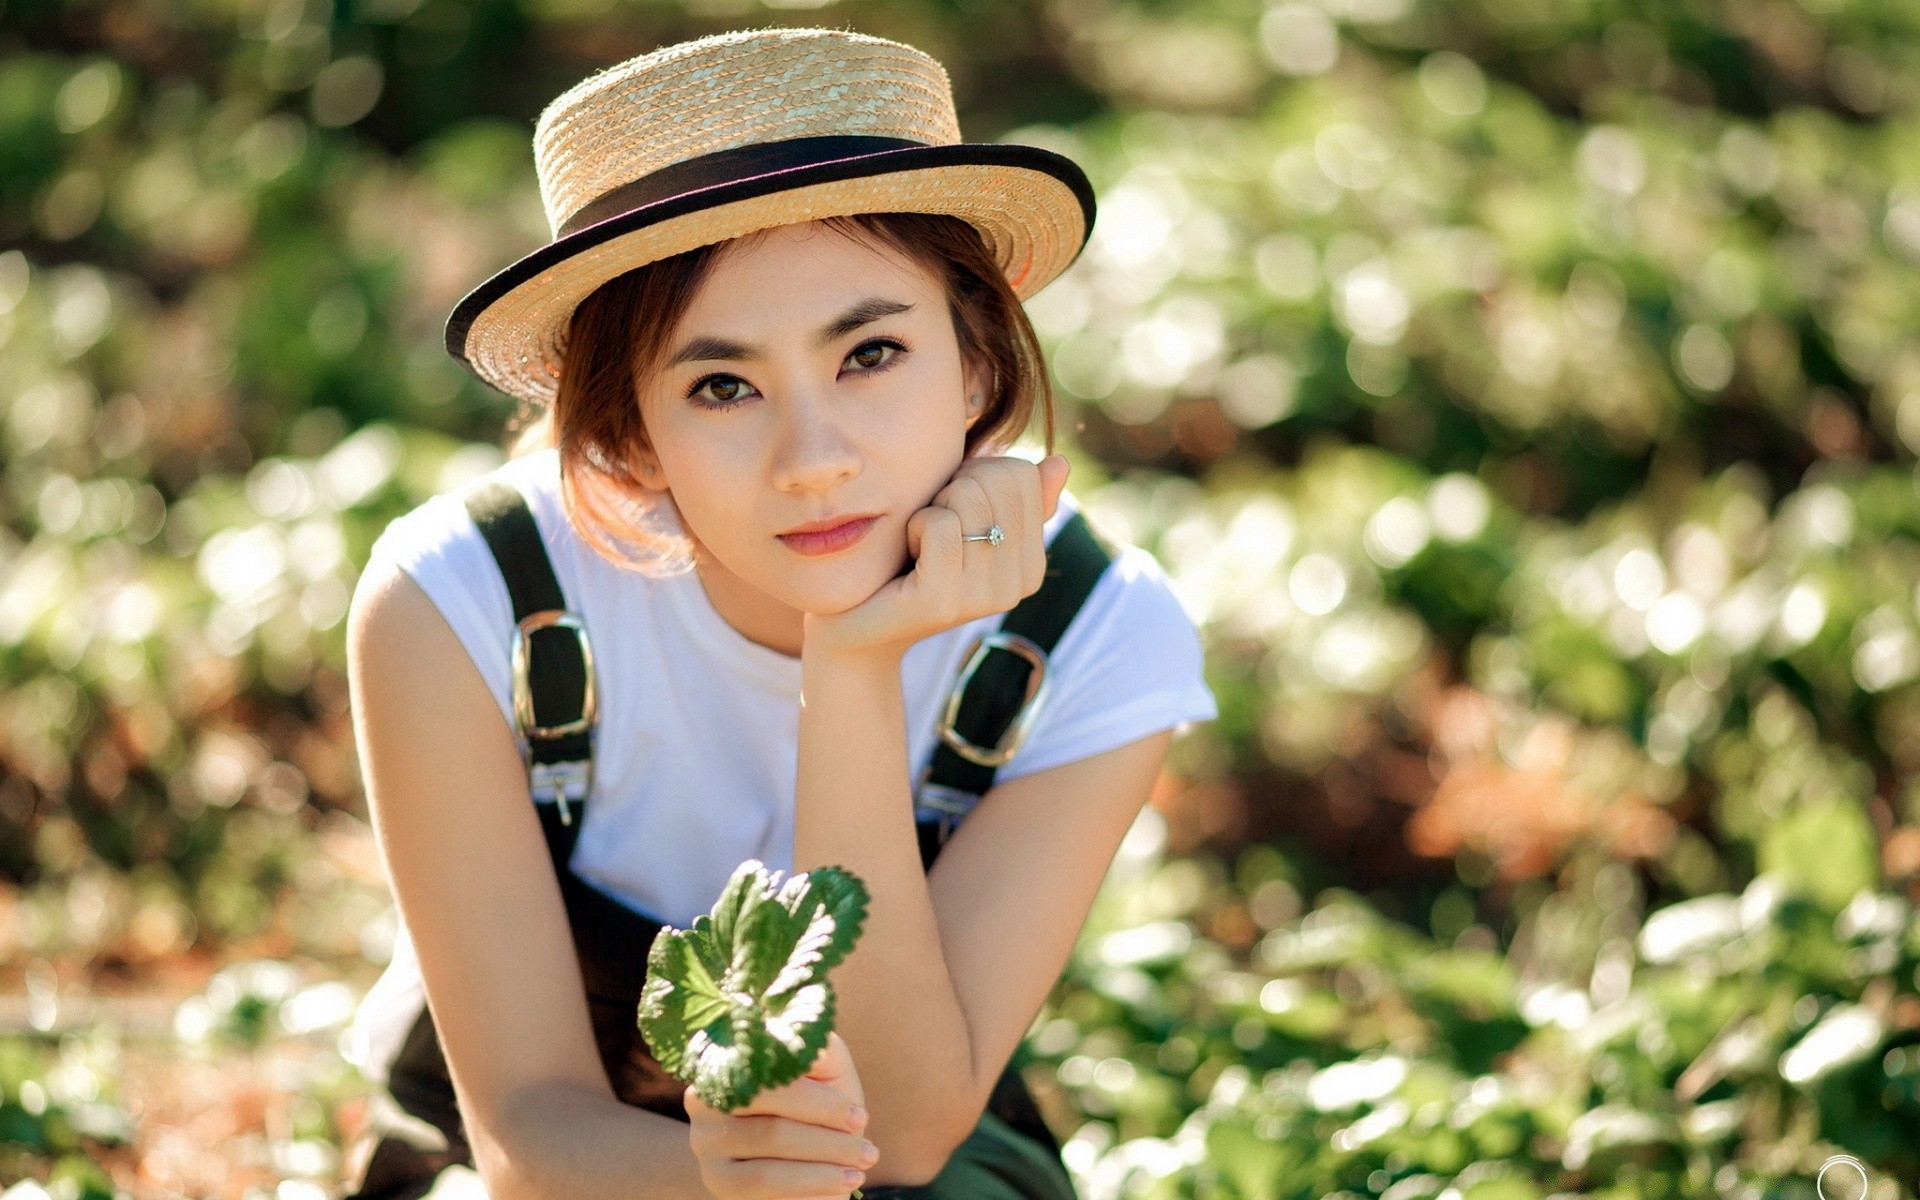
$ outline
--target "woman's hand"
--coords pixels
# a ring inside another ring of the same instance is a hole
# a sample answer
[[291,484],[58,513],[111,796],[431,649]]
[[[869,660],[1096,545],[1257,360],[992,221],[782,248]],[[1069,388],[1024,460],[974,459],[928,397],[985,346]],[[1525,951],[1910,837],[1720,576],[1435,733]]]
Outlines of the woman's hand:
[[[986,456],[966,459],[948,484],[909,519],[906,528],[910,569],[881,587],[867,600],[844,613],[804,616],[805,649],[852,653],[879,651],[899,653],[918,640],[981,617],[1008,611],[1040,587],[1046,566],[1044,524],[1054,514],[1070,468],[1066,459],[1057,453],[1036,464],[1018,456]],[[983,540],[961,541],[963,535],[982,535],[997,522],[1005,536],[999,546]]]
[[785,1087],[761,1092],[747,1105],[725,1114],[709,1107],[688,1087],[683,1099],[691,1121],[691,1142],[707,1191],[718,1200],[845,1200],[878,1159],[877,1150],[860,1135],[866,1123],[863,1091],[845,1041],[834,1031],[807,1075]]

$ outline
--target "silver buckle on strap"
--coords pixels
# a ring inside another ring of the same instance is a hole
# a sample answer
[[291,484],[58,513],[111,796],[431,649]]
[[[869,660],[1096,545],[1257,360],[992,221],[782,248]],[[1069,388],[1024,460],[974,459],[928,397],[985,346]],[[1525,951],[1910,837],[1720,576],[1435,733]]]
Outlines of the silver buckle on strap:
[[576,797],[584,802],[591,785],[591,762],[587,760],[554,763],[536,763],[530,765],[530,791],[535,798],[550,794],[557,807],[562,825],[572,825],[569,797]]
[[[523,737],[550,739],[586,732],[593,724],[597,711],[597,695],[593,657],[583,624],[577,615],[563,610],[545,610],[526,616],[516,627],[512,648],[512,698],[515,718]],[[573,631],[580,650],[584,671],[584,693],[581,715],[575,720],[552,726],[537,726],[529,675],[529,637],[536,632],[555,625]]]
[[938,841],[943,845],[954,829],[971,811],[981,798],[976,794],[930,782],[931,765],[921,769],[914,789],[916,822],[937,819]]
[[[1047,690],[1047,654],[1027,638],[1000,630],[981,635],[973,644],[966,662],[949,693],[938,731],[941,740],[963,758],[982,766],[999,767],[1010,761],[1028,735]],[[999,745],[992,747],[979,746],[961,735],[955,727],[962,699],[968,685],[989,652],[995,648],[1004,649],[1025,659],[1031,664],[1026,694]]]

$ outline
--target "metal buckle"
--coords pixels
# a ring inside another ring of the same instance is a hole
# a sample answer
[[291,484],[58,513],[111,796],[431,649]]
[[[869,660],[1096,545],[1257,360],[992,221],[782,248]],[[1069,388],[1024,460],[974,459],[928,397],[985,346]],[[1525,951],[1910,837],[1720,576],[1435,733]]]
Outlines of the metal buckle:
[[530,764],[530,791],[535,798],[550,792],[563,825],[572,825],[571,811],[567,793],[576,786],[583,802],[591,787],[591,760]]
[[[589,731],[598,712],[593,659],[583,624],[577,615],[563,610],[545,610],[530,615],[520,621],[516,627],[512,649],[512,697],[515,719],[523,737],[551,739]],[[559,725],[542,727],[537,725],[528,673],[530,663],[529,638],[534,633],[554,625],[574,631],[581,653],[585,677],[582,713],[577,719]]]
[[[973,644],[967,660],[949,693],[938,732],[941,740],[963,758],[982,766],[997,767],[1009,762],[1028,735],[1047,690],[1047,655],[1033,642],[1017,634],[997,630],[981,635]],[[1026,659],[1031,665],[1026,694],[999,746],[988,748],[973,743],[957,732],[955,725],[964,693],[973,676],[990,651],[997,647]]]
[[930,782],[931,768],[931,764],[921,769],[914,792],[916,802],[915,819],[920,821],[922,809],[937,815],[938,842],[943,845],[957,825],[966,817],[981,798],[978,794],[963,791]]
[[[542,610],[519,621],[513,634],[511,687],[513,708],[524,754],[531,758],[527,743],[529,738],[548,740],[591,731],[597,715],[597,695],[595,669],[589,641],[579,616],[563,610]],[[556,626],[572,630],[576,638],[582,658],[584,683],[581,715],[577,719],[553,726],[537,726],[529,677],[531,635],[545,628]],[[580,782],[583,799],[591,781],[589,764],[582,762],[531,765],[530,789],[537,797],[543,788],[550,787],[563,824],[572,825],[567,795],[567,784]]]

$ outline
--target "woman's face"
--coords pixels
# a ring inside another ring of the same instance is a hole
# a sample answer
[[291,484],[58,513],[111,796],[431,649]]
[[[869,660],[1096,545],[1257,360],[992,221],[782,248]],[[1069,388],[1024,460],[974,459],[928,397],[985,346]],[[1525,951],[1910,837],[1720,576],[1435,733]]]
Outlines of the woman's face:
[[[799,654],[801,612],[838,613],[862,603],[907,565],[905,525],[959,470],[981,389],[962,359],[943,287],[931,273],[899,254],[811,222],[773,228],[724,247],[672,334],[655,370],[635,386],[653,453],[640,459],[656,468],[639,482],[669,491],[695,548],[701,578],[718,611],[747,636],[784,652]],[[805,523],[877,513],[864,535],[844,549],[808,555],[780,535]]]

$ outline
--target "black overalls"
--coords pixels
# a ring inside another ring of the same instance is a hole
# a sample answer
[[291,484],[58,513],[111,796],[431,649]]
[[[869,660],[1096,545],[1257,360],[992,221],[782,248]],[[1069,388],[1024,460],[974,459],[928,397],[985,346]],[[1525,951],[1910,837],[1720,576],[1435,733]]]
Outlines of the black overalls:
[[[489,479],[465,493],[465,503],[501,567],[518,621],[514,651],[514,706],[538,811],[580,963],[596,1046],[618,1099],[685,1122],[684,1085],[659,1067],[638,1032],[636,1015],[649,949],[661,926],[580,879],[569,867],[591,781],[591,735],[595,714],[592,662],[583,627],[567,608],[524,497],[511,484]],[[930,869],[954,823],[990,787],[997,769],[1017,747],[1044,691],[1046,658],[1111,560],[1112,550],[1076,512],[1048,543],[1046,580],[970,653],[950,695],[933,755],[918,781],[918,802],[944,814],[917,825],[923,867]],[[424,1006],[389,1069],[388,1096],[377,1096],[351,1200],[413,1200],[426,1194],[444,1167],[473,1162],[430,1012]],[[980,1123],[937,1178],[923,1188],[865,1188],[868,1198],[1074,1200],[1056,1142],[1017,1072],[1010,1065],[999,1078]]]

